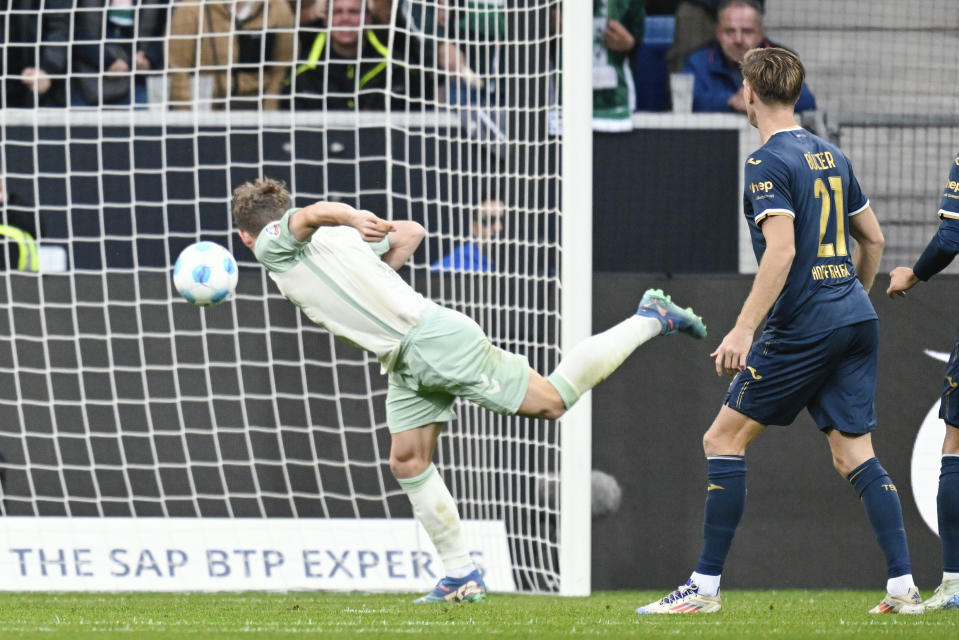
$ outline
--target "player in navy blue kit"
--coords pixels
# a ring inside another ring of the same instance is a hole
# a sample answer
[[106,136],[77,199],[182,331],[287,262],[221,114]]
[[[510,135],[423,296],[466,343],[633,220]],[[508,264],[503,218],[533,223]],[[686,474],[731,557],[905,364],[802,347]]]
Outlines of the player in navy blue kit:
[[[938,528],[942,543],[943,579],[935,593],[925,604],[927,609],[959,609],[959,394],[956,390],[959,379],[959,334],[948,363],[944,381],[939,416],[947,424],[942,453],[940,480],[937,498]],[[890,273],[891,281],[886,293],[891,297],[902,296],[920,281],[925,281],[946,267],[959,251],[959,154],[953,162],[940,204],[939,215],[941,219],[940,227],[912,268],[899,266]]]
[[[829,442],[835,468],[850,481],[863,503],[887,561],[887,595],[870,613],[922,613],[921,599],[913,581],[898,495],[893,483],[874,455],[870,434],[875,427],[874,399],[877,370],[878,319],[867,295],[878,267],[885,239],[847,160],[838,148],[795,125],[794,108],[804,81],[804,68],[796,55],[780,48],[751,49],[743,60],[744,92],[749,122],[758,128],[764,145],[745,164],[745,210],[759,267],[750,292],[735,325],[713,354],[717,373],[735,375],[721,410],[703,438],[708,467],[702,554],[688,582],[663,598],[638,609],[638,613],[711,613],[721,610],[720,576],[745,503],[745,448],[769,425],[788,425],[806,407]],[[767,323],[755,344],[754,333],[765,317]]]

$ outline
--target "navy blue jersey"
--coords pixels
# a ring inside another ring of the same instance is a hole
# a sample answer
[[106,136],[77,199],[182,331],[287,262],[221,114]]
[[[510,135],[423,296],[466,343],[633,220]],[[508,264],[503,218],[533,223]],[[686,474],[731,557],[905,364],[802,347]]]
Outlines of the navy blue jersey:
[[778,131],[746,161],[745,169],[744,211],[748,222],[757,261],[761,260],[766,244],[760,226],[768,216],[785,215],[793,218],[796,254],[783,289],[768,315],[764,332],[767,337],[802,337],[877,318],[867,294],[855,276],[849,232],[849,218],[864,211],[869,203],[861,190],[848,161],[837,147],[801,128]]
[[939,213],[940,218],[959,219],[959,155],[958,153],[952,165],[947,181],[941,201]]

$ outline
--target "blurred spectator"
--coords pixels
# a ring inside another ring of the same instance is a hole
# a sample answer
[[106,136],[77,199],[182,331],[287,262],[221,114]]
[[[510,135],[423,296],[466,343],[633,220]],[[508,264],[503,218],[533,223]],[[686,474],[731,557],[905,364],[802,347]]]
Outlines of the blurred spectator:
[[75,21],[75,33],[73,67],[74,72],[70,100],[72,106],[142,104],[148,102],[144,72],[163,68],[163,44],[169,20],[168,13],[169,0],[78,0]]
[[431,264],[431,271],[466,271],[489,272],[495,270],[495,266],[489,256],[492,243],[502,233],[505,208],[504,202],[487,197],[474,212],[471,227],[471,238],[446,255]]
[[[762,22],[762,7],[754,0],[723,0],[719,5],[715,39],[710,45],[691,54],[686,59],[684,71],[694,75],[693,100],[693,110],[699,112],[745,112],[740,64],[746,52],[750,49],[758,47],[781,46],[772,43],[765,38]],[[797,112],[816,109],[815,99],[805,83],[795,108]]]
[[[457,103],[467,99],[470,92],[481,89],[484,81],[470,67],[465,52],[450,39],[449,23],[451,12],[448,0],[367,0],[372,22],[385,25],[390,23],[392,8],[397,3],[394,25],[417,39],[422,53],[422,60],[410,60],[411,64],[424,66],[439,72],[436,77],[445,84],[447,100]],[[463,39],[467,34],[460,34]]]
[[[414,109],[432,96],[431,70],[416,69],[409,66],[406,61],[420,59],[419,44],[400,30],[393,31],[393,52],[388,47],[390,40],[389,27],[372,24],[372,12],[365,7],[364,0],[328,0],[325,12],[315,11],[315,15],[327,17],[300,29],[297,65],[290,85],[294,108],[298,110],[320,109],[333,110],[386,110],[388,92],[390,108],[400,110]],[[394,59],[404,63],[390,66]]]
[[198,87],[200,77],[211,78],[213,107],[220,108],[276,110],[293,57],[294,39],[292,32],[295,20],[287,0],[268,0],[251,2],[225,0],[178,0],[173,14],[168,47],[171,109],[193,109],[196,98],[191,91],[191,78],[196,78]]
[[[673,43],[666,57],[668,72],[673,73],[682,71],[686,57],[691,53],[711,43],[715,36],[716,19],[717,9],[722,0],[679,0],[675,10],[675,22]],[[757,0],[758,5],[763,8],[764,0]]]
[[308,25],[316,23],[324,23],[327,17],[328,0],[290,0],[291,9],[295,12],[299,9],[299,25]]
[[0,29],[5,39],[3,53],[5,57],[2,108],[21,107],[60,107],[65,105],[66,91],[63,77],[66,72],[70,34],[70,12],[74,0],[46,0],[41,13],[39,1],[33,0],[0,0]]
[[635,89],[628,59],[641,44],[645,17],[645,0],[593,0],[594,9],[593,42],[593,129],[600,131],[628,131],[632,129],[631,115],[635,107]]
[[[455,42],[461,43],[459,48],[451,51],[451,55],[463,54],[457,63],[448,65],[448,69],[457,71],[461,82],[451,83],[448,100],[452,104],[475,104],[492,107],[507,105],[506,87],[508,71],[504,44],[510,37],[507,27],[506,3],[502,0],[459,0],[450,7],[446,30],[448,37]],[[494,134],[498,134],[501,126],[497,125]]]

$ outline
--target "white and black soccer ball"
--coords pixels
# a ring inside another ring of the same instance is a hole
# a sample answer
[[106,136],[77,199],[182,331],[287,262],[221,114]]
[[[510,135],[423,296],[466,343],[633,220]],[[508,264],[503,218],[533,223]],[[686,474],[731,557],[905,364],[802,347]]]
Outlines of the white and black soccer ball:
[[226,300],[234,293],[238,278],[238,267],[233,255],[225,248],[213,242],[203,241],[189,245],[180,252],[173,269],[173,282],[176,289],[188,302],[200,306],[211,306]]

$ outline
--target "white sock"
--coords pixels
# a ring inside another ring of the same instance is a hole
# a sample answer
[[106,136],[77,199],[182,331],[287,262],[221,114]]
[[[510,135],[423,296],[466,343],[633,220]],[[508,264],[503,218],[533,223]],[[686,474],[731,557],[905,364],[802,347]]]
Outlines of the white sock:
[[693,572],[689,578],[699,587],[699,594],[712,597],[718,594],[720,586],[721,575],[714,576]]
[[[435,466],[431,464],[422,474],[413,478],[397,480],[411,501],[415,517],[425,528],[438,552],[446,573],[452,577],[464,577],[472,570],[473,564],[461,534],[461,526],[456,504]],[[471,567],[464,576],[452,575],[451,570],[460,572],[467,567]]]
[[446,575],[453,578],[464,578],[474,571],[476,570],[476,566],[472,563],[464,566],[446,570]]
[[549,379],[557,389],[568,409],[584,393],[592,388],[611,374],[639,346],[662,332],[662,325],[657,319],[634,315],[605,331],[590,337],[577,344],[565,354]]
[[887,592],[894,596],[905,596],[911,588],[915,587],[914,580],[912,574],[906,574],[893,578],[887,579]]
[[959,572],[943,572],[943,581],[950,580],[959,580]]

